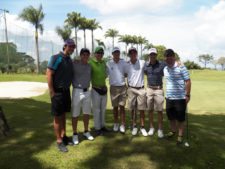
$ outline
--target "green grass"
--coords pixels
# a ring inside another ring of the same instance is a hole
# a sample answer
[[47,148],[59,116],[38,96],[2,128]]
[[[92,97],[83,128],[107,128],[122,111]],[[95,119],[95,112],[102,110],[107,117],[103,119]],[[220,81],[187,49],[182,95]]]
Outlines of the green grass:
[[[129,130],[123,135],[116,133],[111,133],[104,136],[96,137],[94,141],[90,142],[83,139],[81,135],[83,129],[82,118],[79,122],[79,128],[81,143],[77,146],[69,146],[69,153],[63,154],[58,152],[55,145],[55,139],[52,127],[52,118],[49,111],[50,107],[49,97],[47,93],[38,97],[27,99],[5,100],[0,100],[0,105],[3,106],[8,120],[11,127],[11,132],[9,136],[4,138],[0,138],[0,169],[6,169],[10,168],[15,169],[36,169],[43,168],[56,169],[60,168],[65,169],[71,169],[75,168],[80,169],[123,169],[175,169],[221,169],[225,168],[225,137],[224,133],[225,123],[225,94],[224,90],[225,76],[225,72],[207,71],[195,71],[191,72],[193,90],[189,110],[190,148],[178,147],[175,144],[175,139],[170,141],[162,139],[158,140],[156,136],[146,138],[141,136],[132,137]],[[39,75],[40,76],[28,75],[0,75],[0,81],[19,80],[21,79],[29,81],[44,81],[46,77]],[[113,120],[110,101],[109,100],[106,114],[107,126],[112,128]],[[67,127],[68,135],[72,135],[70,114],[67,115]],[[168,132],[168,122],[165,116],[164,121],[164,129]],[[93,119],[90,119],[90,127],[93,128]],[[129,123],[129,116],[127,112],[127,126]],[[148,126],[146,120],[146,129]]]

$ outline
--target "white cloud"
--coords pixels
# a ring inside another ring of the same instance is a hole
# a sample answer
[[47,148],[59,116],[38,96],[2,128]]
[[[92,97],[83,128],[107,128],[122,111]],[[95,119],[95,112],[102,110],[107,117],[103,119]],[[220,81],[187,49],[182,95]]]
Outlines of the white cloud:
[[125,13],[134,13],[137,11],[143,11],[141,12],[148,11],[153,12],[158,11],[166,7],[171,7],[171,6],[175,7],[180,4],[180,2],[183,0],[156,0],[158,1],[152,0],[80,0],[81,3],[87,6],[92,9],[94,9],[98,11],[102,14],[106,14]]

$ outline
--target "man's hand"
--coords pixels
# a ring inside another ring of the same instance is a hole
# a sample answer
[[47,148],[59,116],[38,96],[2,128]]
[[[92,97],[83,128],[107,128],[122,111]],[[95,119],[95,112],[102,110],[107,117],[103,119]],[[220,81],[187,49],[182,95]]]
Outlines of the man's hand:
[[50,97],[52,98],[55,94],[54,90],[50,90]]
[[186,95],[186,104],[188,104],[190,100],[190,95]]

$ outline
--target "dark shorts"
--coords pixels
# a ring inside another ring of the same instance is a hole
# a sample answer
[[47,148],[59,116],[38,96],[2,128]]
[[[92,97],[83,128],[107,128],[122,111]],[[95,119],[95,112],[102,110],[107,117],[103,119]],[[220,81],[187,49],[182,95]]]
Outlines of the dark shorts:
[[66,112],[70,112],[71,110],[71,101],[70,90],[65,90],[67,91],[57,92],[56,92],[54,96],[51,99],[51,111],[53,116],[60,116],[64,113]]
[[180,122],[186,121],[185,120],[186,105],[186,101],[185,99],[177,100],[172,100],[166,99],[166,110],[167,116],[169,120],[176,120]]

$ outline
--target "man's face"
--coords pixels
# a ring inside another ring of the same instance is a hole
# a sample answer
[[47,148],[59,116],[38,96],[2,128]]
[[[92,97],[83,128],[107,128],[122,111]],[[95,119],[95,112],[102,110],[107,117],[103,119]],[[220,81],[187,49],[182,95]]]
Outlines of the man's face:
[[175,61],[175,56],[166,56],[165,58],[165,62],[166,62],[168,66],[172,67],[174,65]]
[[132,61],[136,61],[137,59],[137,52],[135,50],[131,50],[133,51],[130,51],[129,55],[130,57],[131,62]]
[[81,61],[84,63],[88,63],[88,58],[89,60],[90,53],[86,52],[85,52],[83,53],[82,53],[80,57],[81,57]]
[[157,57],[157,54],[156,53],[152,53],[149,55],[150,61],[155,61]]
[[120,51],[116,51],[112,53],[114,59],[116,60],[120,59]]
[[104,52],[102,51],[98,51],[100,52],[96,52],[95,55],[96,58],[99,62],[101,60],[104,54]]
[[65,52],[69,54],[70,55],[73,53],[76,47],[76,45],[66,45],[65,48]]

